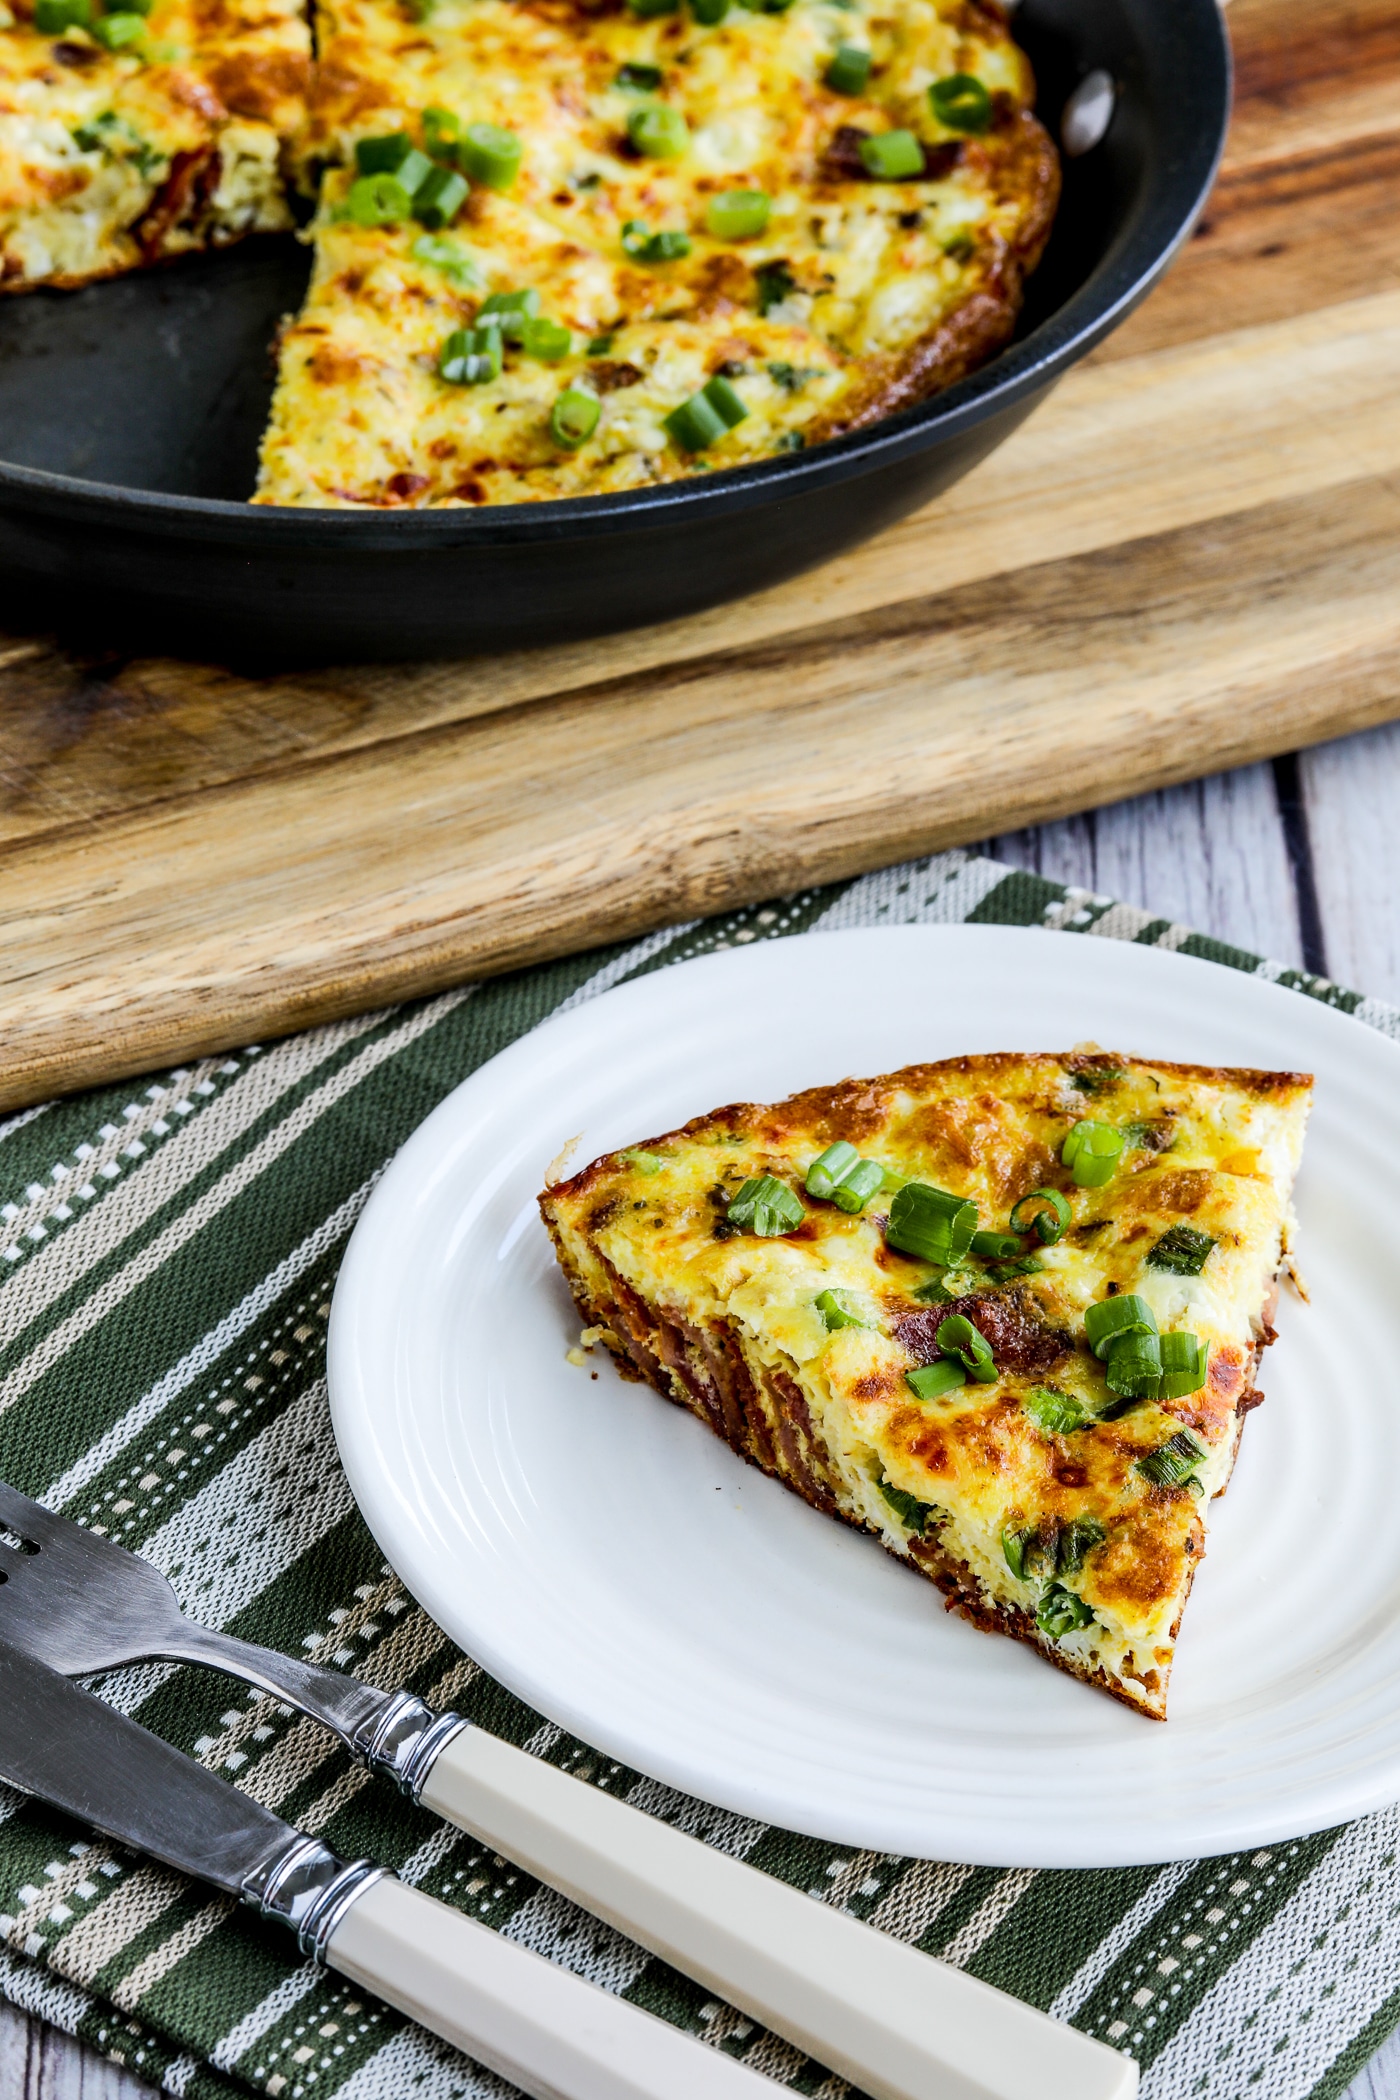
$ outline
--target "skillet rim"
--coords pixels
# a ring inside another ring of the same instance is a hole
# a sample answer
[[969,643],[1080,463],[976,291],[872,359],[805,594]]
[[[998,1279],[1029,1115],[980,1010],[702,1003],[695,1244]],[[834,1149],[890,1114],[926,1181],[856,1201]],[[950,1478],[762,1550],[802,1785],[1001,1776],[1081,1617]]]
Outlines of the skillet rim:
[[1116,328],[1157,282],[1190,235],[1206,203],[1223,156],[1232,106],[1233,64],[1221,0],[1172,0],[1200,69],[1184,89],[1181,133],[1153,170],[1137,215],[1084,284],[1023,339],[1014,342],[978,371],[921,403],[804,454],[785,455],[638,490],[508,505],[428,510],[255,505],[250,502],[137,489],[0,461],[0,497],[19,498],[9,507],[54,515],[116,515],[114,520],[160,537],[184,532],[194,520],[206,527],[199,537],[269,549],[345,545],[371,551],[423,552],[462,545],[518,546],[637,531],[659,516],[699,518],[741,512],[845,483],[954,438],[1050,385]]

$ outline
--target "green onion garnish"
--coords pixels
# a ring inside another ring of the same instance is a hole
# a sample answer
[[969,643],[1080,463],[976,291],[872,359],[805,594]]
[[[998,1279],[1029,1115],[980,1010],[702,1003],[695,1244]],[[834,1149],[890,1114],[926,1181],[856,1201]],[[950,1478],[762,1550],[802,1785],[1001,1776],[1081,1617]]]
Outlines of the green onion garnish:
[[135,43],[146,33],[147,24],[143,14],[130,11],[108,13],[93,25],[92,34],[97,41],[110,51],[118,51]]
[[500,191],[508,189],[517,178],[523,155],[523,143],[514,133],[489,123],[477,122],[464,128],[458,148],[458,157],[467,174],[485,186]]
[[1164,1400],[1187,1397],[1200,1390],[1205,1383],[1208,1369],[1208,1348],[1195,1334],[1179,1330],[1162,1335],[1160,1344],[1162,1372],[1157,1398]]
[[422,224],[432,229],[439,229],[451,223],[469,194],[469,186],[464,176],[452,169],[434,165],[413,194],[412,207],[414,217]]
[[1093,1518],[1081,1517],[1069,1521],[1059,1528],[1055,1543],[1055,1572],[1075,1574],[1079,1572],[1088,1553],[1103,1542],[1107,1535],[1103,1525]]
[[91,0],[35,0],[33,19],[35,29],[44,36],[60,36],[67,30],[74,27],[89,28],[92,18]]
[[609,333],[595,336],[590,339],[587,345],[587,355],[591,357],[598,356],[605,356],[613,349],[615,341],[615,335]]
[[928,92],[934,115],[946,128],[967,134],[984,134],[990,125],[992,104],[988,91],[976,76],[966,73],[956,73],[934,82]]
[[989,1263],[988,1272],[996,1282],[1003,1283],[1025,1275],[1043,1273],[1044,1265],[1034,1256],[1021,1256],[1011,1260],[1002,1260]]
[[1157,1318],[1145,1299],[1136,1295],[1119,1295],[1091,1305],[1085,1311],[1086,1336],[1101,1362],[1107,1357],[1111,1345],[1118,1337],[1136,1334],[1157,1334]]
[[1207,1456],[1206,1450],[1189,1431],[1180,1430],[1168,1442],[1137,1460],[1137,1470],[1156,1486],[1180,1486],[1192,1475]]
[[553,406],[550,419],[550,432],[555,443],[565,450],[577,450],[591,437],[597,426],[601,413],[601,404],[596,395],[580,387],[569,387],[559,394]]
[[1092,1419],[1076,1396],[1049,1387],[1038,1387],[1022,1397],[1022,1412],[1045,1434],[1067,1434],[1085,1426]]
[[526,355],[544,361],[555,362],[567,355],[572,343],[572,335],[567,327],[551,319],[543,317],[526,317],[521,332],[521,347]]
[[978,1231],[973,1234],[970,1244],[970,1251],[993,1260],[1005,1261],[1018,1256],[1021,1251],[1019,1238],[990,1231]]
[[833,1199],[839,1209],[851,1214],[859,1213],[883,1185],[883,1170],[877,1161],[862,1159],[843,1179],[834,1192]]
[[924,168],[923,150],[917,138],[910,130],[899,129],[865,137],[860,142],[859,155],[866,172],[877,179],[886,180],[910,179],[922,175]]
[[1064,1141],[1061,1153],[1061,1163],[1070,1168],[1076,1186],[1101,1187],[1112,1177],[1125,1146],[1122,1132],[1097,1122],[1084,1120],[1072,1126]]
[[798,287],[787,263],[781,259],[762,265],[754,272],[759,310],[765,317],[771,308],[781,303]]
[[647,19],[675,12],[680,0],[628,0],[632,13],[640,18]]
[[990,1346],[968,1318],[962,1315],[953,1315],[943,1320],[937,1330],[937,1343],[947,1356],[958,1358],[975,1380],[985,1383],[995,1382],[997,1375]]
[[426,149],[433,158],[455,161],[461,132],[461,120],[455,113],[441,106],[435,105],[422,110],[421,119]]
[[1036,1611],[1036,1626],[1056,1641],[1093,1623],[1094,1617],[1092,1610],[1083,1599],[1060,1583],[1050,1583]]
[[650,104],[632,112],[627,121],[628,137],[635,149],[646,157],[662,159],[676,158],[684,153],[689,142],[689,130],[684,115],[677,109],[665,104]]
[[912,1294],[914,1298],[926,1303],[951,1303],[957,1294],[947,1288],[943,1280],[939,1278],[934,1278],[915,1288]]
[[926,1504],[882,1478],[878,1484],[882,1496],[900,1519],[905,1528],[912,1533],[922,1536],[929,1518],[935,1514],[935,1506]]
[[652,64],[626,63],[621,65],[614,79],[614,86],[624,89],[654,92],[662,86],[664,76],[661,67]]
[[411,253],[414,259],[437,268],[454,284],[467,288],[477,288],[482,283],[481,272],[471,257],[454,241],[425,234],[414,241]]
[[346,213],[352,222],[366,228],[399,223],[411,215],[412,197],[394,175],[386,173],[359,176],[351,185],[346,198]]
[[694,20],[704,26],[714,26],[723,21],[729,10],[729,0],[690,0],[691,10]]
[[717,374],[698,392],[664,418],[665,427],[674,440],[686,450],[698,451],[717,441],[747,416],[748,411],[737,392],[727,379]]
[[844,1141],[838,1141],[821,1154],[809,1167],[805,1182],[806,1192],[822,1200],[831,1200],[848,1213],[857,1213],[883,1185],[884,1170],[877,1162],[861,1159],[855,1147]]
[[858,1163],[860,1157],[855,1146],[845,1141],[836,1141],[812,1162],[805,1179],[807,1193],[822,1199],[829,1199],[842,1177]]
[[843,43],[837,49],[826,69],[825,84],[834,91],[847,96],[863,95],[868,82],[871,66],[871,52],[861,47]]
[[756,190],[732,190],[715,195],[708,203],[706,215],[708,229],[715,238],[736,241],[761,235],[767,227],[772,203],[766,193]]
[[649,1177],[657,1175],[665,1169],[669,1162],[665,1156],[631,1148],[618,1154],[619,1159],[639,1172]]
[[682,258],[690,253],[692,243],[688,234],[679,230],[664,230],[652,235],[643,222],[632,220],[624,223],[620,237],[623,250],[634,259],[650,262],[663,262]]
[[948,1357],[940,1361],[905,1372],[906,1383],[918,1398],[925,1400],[936,1398],[947,1392],[963,1386],[967,1383],[967,1374],[961,1363]]
[[1033,1229],[1044,1245],[1053,1245],[1061,1238],[1072,1217],[1071,1207],[1065,1197],[1057,1191],[1042,1188],[1033,1191],[1022,1197],[1012,1208],[1009,1220],[1012,1232],[1023,1234]]
[[[499,377],[502,366],[502,337],[496,328],[479,326],[469,329],[454,331],[444,345],[438,365],[439,375],[447,382],[460,385],[484,383]],[[386,178],[374,177],[361,179],[378,181]]]
[[1162,1374],[1161,1339],[1156,1333],[1133,1332],[1114,1337],[1107,1354],[1105,1377],[1111,1391],[1124,1396],[1140,1399],[1157,1398]]
[[911,1181],[897,1192],[891,1205],[886,1232],[887,1242],[899,1250],[940,1265],[952,1266],[966,1254],[977,1226],[977,1210],[975,1204],[927,1184]]
[[[400,169],[410,165],[417,150],[407,132],[401,132],[364,138],[355,143],[355,157],[357,172],[362,175],[381,173],[399,174]],[[423,164],[416,172],[416,180],[411,176],[404,184],[411,194],[417,183],[428,171],[429,163],[426,155],[418,155]]]
[[1008,1567],[1018,1581],[1030,1580],[1027,1564],[1027,1553],[1038,1544],[1038,1534],[1032,1529],[1013,1531],[1003,1529],[1001,1536],[1002,1550]]
[[795,1192],[774,1177],[764,1176],[746,1179],[725,1213],[729,1223],[762,1237],[780,1236],[801,1224],[805,1215],[804,1207]]
[[492,293],[481,305],[477,314],[478,324],[497,327],[505,341],[516,343],[522,342],[526,321],[539,315],[541,301],[538,290],[530,287],[511,291]]
[[1147,1265],[1180,1275],[1199,1276],[1218,1239],[1183,1223],[1177,1223],[1161,1236],[1146,1255]]
[[827,1289],[815,1299],[815,1307],[822,1315],[827,1331],[835,1331],[845,1327],[868,1328],[873,1324],[858,1310],[853,1308],[848,1291]]

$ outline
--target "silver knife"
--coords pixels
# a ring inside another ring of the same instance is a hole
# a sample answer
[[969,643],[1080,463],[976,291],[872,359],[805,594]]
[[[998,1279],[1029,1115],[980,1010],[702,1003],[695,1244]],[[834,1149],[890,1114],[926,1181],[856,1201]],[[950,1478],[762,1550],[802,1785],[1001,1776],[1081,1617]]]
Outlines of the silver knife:
[[769,2083],[731,2058],[552,1964],[363,1860],[348,1862],[42,1663],[0,1642],[0,1777],[123,1844],[240,1899],[293,1930],[303,1951],[381,1997],[540,2100],[760,2100]]

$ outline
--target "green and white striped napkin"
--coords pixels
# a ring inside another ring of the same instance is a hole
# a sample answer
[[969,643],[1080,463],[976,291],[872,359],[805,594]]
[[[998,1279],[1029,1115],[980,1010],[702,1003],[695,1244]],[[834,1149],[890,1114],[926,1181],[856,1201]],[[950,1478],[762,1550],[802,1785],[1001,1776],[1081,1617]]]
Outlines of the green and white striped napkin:
[[[1206,939],[1145,913],[962,853],[951,853],[399,1008],[13,1116],[0,1133],[0,1477],[152,1558],[199,1619],[454,1707],[510,1740],[1135,2054],[1150,2096],[1319,2100],[1337,2093],[1400,2019],[1398,1811],[1249,1855],[1118,1871],[985,1870],[844,1850],[704,1807],[602,1758],[526,1708],[453,1648],[387,1569],[353,1506],[330,1433],[324,1378],[324,1330],[338,1262],[376,1177],[417,1124],[467,1073],[565,1003],[702,952],[822,927],[967,921],[1032,926],[1169,947],[1272,978],[1400,1037],[1400,1012]],[[290,1939],[227,1901],[128,1856],[0,1788],[0,1991],[180,2096],[225,2100],[254,2091],[289,2100],[471,2100],[507,2094],[503,2083],[300,1957]],[[796,2092],[836,2100],[843,2083],[548,1890],[363,1775],[321,1730],[210,1674],[154,1664],[118,1673],[103,1687],[111,1701],[346,1855],[368,1853],[439,1897],[734,2053]]]

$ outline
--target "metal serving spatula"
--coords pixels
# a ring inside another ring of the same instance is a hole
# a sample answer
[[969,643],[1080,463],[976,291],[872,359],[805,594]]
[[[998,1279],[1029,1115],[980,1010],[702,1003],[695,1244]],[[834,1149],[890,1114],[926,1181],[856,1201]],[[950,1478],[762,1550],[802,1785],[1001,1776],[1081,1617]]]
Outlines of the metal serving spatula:
[[1139,2075],[1132,2059],[707,1845],[448,1713],[438,1717],[406,1691],[386,1693],[343,1675],[205,1628],[184,1617],[169,1582],[153,1565],[0,1484],[0,1639],[66,1676],[84,1676],[142,1659],[165,1658],[209,1665],[259,1687],[326,1725],[374,1769],[393,1778],[408,1795],[590,1910],[879,2100],[1025,2100],[1134,2100]]
[[246,1901],[294,1930],[303,1950],[400,2009],[541,2100],[673,2100],[694,2094],[708,2100],[763,2100],[767,2082],[732,2059],[524,1949],[365,1861],[348,1862],[32,1657],[0,1643],[0,1776],[116,1840]]

